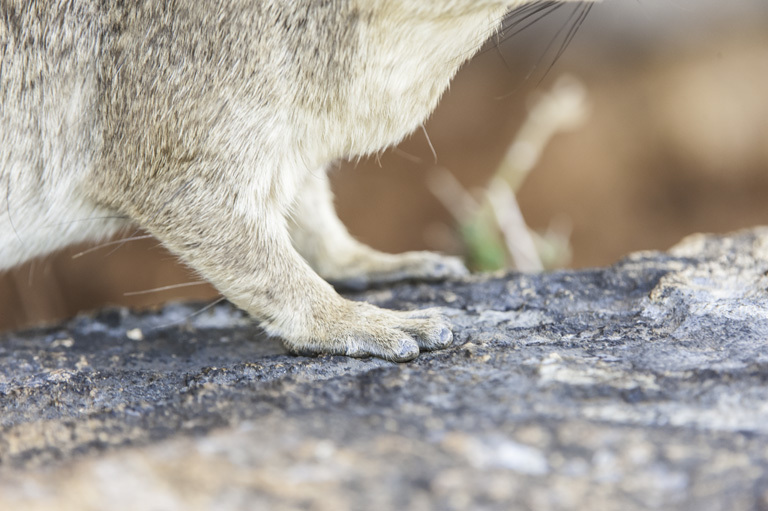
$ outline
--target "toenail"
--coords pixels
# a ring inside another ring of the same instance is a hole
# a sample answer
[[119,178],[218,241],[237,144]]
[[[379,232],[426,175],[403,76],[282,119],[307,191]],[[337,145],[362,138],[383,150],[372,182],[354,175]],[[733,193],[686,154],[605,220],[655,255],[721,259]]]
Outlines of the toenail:
[[419,349],[417,345],[411,340],[402,341],[400,346],[400,350],[398,353],[398,359],[403,360],[409,360],[415,358],[419,353]]
[[440,343],[440,345],[445,346],[446,346],[451,343],[453,339],[453,335],[450,329],[448,328],[443,328],[440,332],[439,337]]

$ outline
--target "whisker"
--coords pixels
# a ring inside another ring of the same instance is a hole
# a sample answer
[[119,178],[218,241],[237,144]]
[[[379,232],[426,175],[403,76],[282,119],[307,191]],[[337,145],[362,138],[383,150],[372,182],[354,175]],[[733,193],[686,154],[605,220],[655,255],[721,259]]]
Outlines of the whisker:
[[[550,1],[539,4],[531,4],[515,10],[511,11],[507,19],[515,19],[502,29],[503,37],[497,40],[495,45],[480,52],[484,53],[500,46],[513,37],[543,19],[563,6],[564,4],[554,1]],[[510,34],[503,33],[512,28],[516,28]]]
[[[128,242],[133,240],[131,239],[123,239],[125,240],[120,240],[118,241],[122,241],[105,255],[105,257],[109,257],[110,256],[116,252],[126,244]],[[151,234],[146,237],[150,238],[154,237]],[[155,246],[162,246],[162,243],[159,243]]]
[[423,123],[421,127],[427,142],[434,158],[434,161],[436,165],[438,161],[438,156],[426,129]]
[[500,47],[498,43],[494,45],[497,54],[504,64],[507,70],[511,73],[513,73],[512,67],[503,52],[502,52]]
[[194,281],[196,282],[191,282],[168,285],[151,289],[136,291],[127,292],[123,293],[123,296],[135,296],[160,292],[168,290],[181,288],[202,285],[208,283],[205,281]]
[[392,150],[393,154],[397,154],[399,156],[408,161],[419,164],[424,163],[423,159],[415,155],[409,153],[403,150],[396,146]]
[[[533,70],[538,69],[539,65],[543,62],[545,56],[547,55],[554,44],[567,27],[572,27],[571,22],[576,18],[580,8],[578,7],[573,10],[561,27],[557,30],[554,36],[553,36],[533,68]],[[540,85],[541,83],[546,77],[556,62],[556,58],[550,64],[538,83]]]
[[167,324],[159,325],[151,328],[150,331],[155,331],[170,327],[179,325],[187,321],[191,318],[201,314],[206,311],[210,309],[216,305],[226,300],[225,296],[221,296],[221,297],[196,311],[177,321],[172,322]]
[[[548,69],[542,79],[546,76],[568,47],[583,24],[594,4],[585,4],[579,6],[575,11],[575,21],[568,31],[565,38]],[[573,13],[567,22],[570,22],[574,17]]]
[[[521,27],[507,35],[510,37],[514,36],[541,19],[548,14],[558,9],[564,5],[558,1],[547,1],[535,4],[530,4],[518,10],[512,12],[504,21],[505,25],[503,30],[506,31],[512,28]],[[533,18],[530,23],[524,23],[529,19]]]
[[[570,14],[563,25],[559,28],[546,47],[536,62],[525,76],[522,82],[527,82],[538,69],[553,46],[563,32],[566,34],[552,61],[549,65],[538,83],[540,85],[563,54],[572,41],[586,19],[594,4],[589,4],[579,4]],[[546,2],[541,9],[537,9],[523,18],[527,18],[534,14],[540,15],[515,31],[507,37],[503,40],[505,41],[524,30],[565,4],[557,2]],[[518,90],[514,90],[497,98],[498,99],[503,99],[515,93]],[[516,20],[515,25],[517,25],[524,20]]]
[[145,235],[135,236],[127,238],[123,238],[118,240],[114,240],[100,244],[85,250],[73,255],[71,259],[76,259],[91,253],[99,250],[103,248],[115,245],[121,245],[127,242],[139,240],[152,238],[153,236],[149,234]]

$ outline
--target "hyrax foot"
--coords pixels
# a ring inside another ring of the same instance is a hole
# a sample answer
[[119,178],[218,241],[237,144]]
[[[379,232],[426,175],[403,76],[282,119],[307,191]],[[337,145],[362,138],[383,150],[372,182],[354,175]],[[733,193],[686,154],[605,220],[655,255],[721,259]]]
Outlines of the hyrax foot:
[[468,270],[459,258],[426,251],[408,252],[400,254],[389,254],[372,251],[360,255],[344,266],[322,274],[326,279],[338,287],[353,289],[361,289],[373,285],[387,284],[410,279],[434,281],[460,277],[468,274]]
[[286,344],[291,351],[297,354],[334,354],[355,357],[373,356],[396,362],[405,362],[416,358],[422,350],[429,351],[445,348],[452,344],[453,336],[446,319],[434,309],[430,309],[407,312],[384,310],[365,303],[345,301],[345,308],[337,314],[330,314],[305,341],[294,341],[286,340]]

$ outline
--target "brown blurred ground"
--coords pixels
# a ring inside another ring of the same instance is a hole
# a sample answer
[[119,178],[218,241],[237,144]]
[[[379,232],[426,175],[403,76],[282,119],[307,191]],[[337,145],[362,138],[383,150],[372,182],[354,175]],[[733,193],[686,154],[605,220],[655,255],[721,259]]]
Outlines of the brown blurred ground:
[[[531,28],[527,33],[480,55],[458,75],[452,88],[426,126],[440,166],[452,171],[467,187],[480,186],[492,174],[523,118],[532,89],[545,88],[562,73],[574,74],[586,83],[593,109],[589,122],[577,131],[557,136],[522,189],[518,200],[530,227],[543,229],[556,217],[572,222],[573,267],[608,264],[632,250],[664,249],[690,232],[723,232],[768,222],[768,88],[768,18],[750,12],[727,22],[693,11],[687,28],[660,18],[661,2],[645,1],[646,19],[633,25],[624,18],[639,14],[619,5],[600,4],[566,54],[538,85],[552,58],[545,56],[538,69],[535,64],[559,26],[557,20]],[[152,239],[106,248],[72,259],[86,247],[77,247],[0,276],[0,328],[7,329],[65,317],[106,304],[149,305],[181,297],[208,298],[218,295],[207,285],[129,297],[123,293],[196,280]],[[424,132],[419,132],[377,160],[341,165],[334,173],[340,215],[357,237],[388,252],[425,248],[450,250],[451,217],[426,188],[425,173],[436,164]]]

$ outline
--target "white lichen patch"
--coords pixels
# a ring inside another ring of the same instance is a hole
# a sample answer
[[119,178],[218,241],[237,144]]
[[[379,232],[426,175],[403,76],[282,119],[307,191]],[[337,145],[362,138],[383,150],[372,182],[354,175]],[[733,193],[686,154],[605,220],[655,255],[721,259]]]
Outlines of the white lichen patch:
[[[717,238],[716,248],[707,248],[715,243],[712,236],[697,234],[687,238],[670,250],[670,254],[676,257],[693,257],[702,253],[711,255],[700,264],[688,266],[665,275],[650,293],[642,312],[643,316],[661,322],[671,313],[684,307],[689,319],[695,323],[700,317],[713,316],[729,320],[751,322],[756,328],[768,326],[768,241],[766,236],[756,236],[750,245],[736,238]],[[755,229],[755,234],[768,233],[768,229]]]
[[64,348],[70,348],[74,345],[74,341],[75,340],[70,337],[66,337],[68,338],[58,339],[54,340],[51,344],[51,348],[63,347]]
[[479,470],[504,469],[528,475],[546,475],[550,470],[548,461],[543,452],[536,448],[516,442],[508,438],[498,435],[491,435],[483,437],[472,436],[462,433],[457,432],[446,435],[441,444],[443,448],[466,459],[471,466]]
[[144,335],[141,329],[139,328],[133,328],[135,329],[131,329],[126,332],[126,337],[131,340],[136,341],[140,341],[144,340]]
[[632,389],[641,388],[649,390],[658,390],[659,386],[656,382],[655,376],[641,373],[629,373],[625,370],[616,367],[599,360],[590,364],[585,363],[585,359],[565,358],[556,353],[552,353],[541,361],[538,367],[539,383],[545,385],[554,382],[572,385],[589,386],[602,384],[621,389]]

